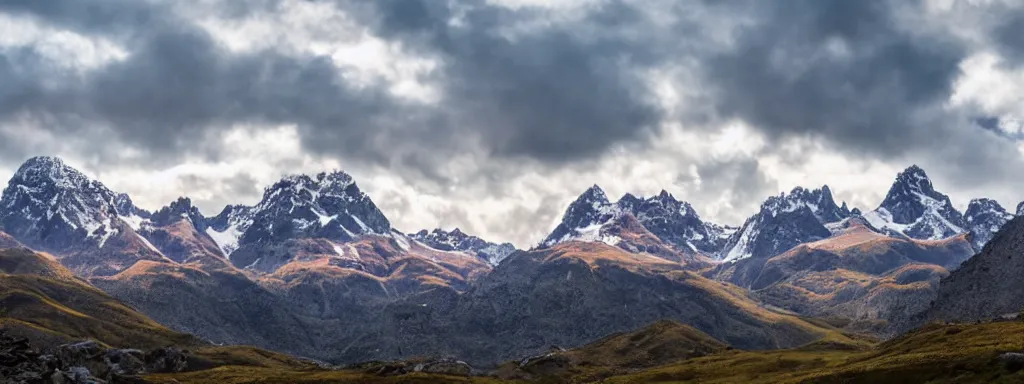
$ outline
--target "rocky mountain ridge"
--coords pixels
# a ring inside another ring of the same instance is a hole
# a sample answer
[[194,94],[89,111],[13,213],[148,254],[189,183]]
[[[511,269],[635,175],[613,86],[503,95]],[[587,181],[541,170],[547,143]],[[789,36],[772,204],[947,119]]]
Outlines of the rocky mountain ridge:
[[[586,190],[566,209],[561,222],[539,245],[545,247],[568,241],[587,241],[618,245],[623,240],[608,229],[615,220],[625,215],[632,215],[649,232],[678,249],[693,251],[717,260],[733,261],[751,257],[764,258],[780,254],[800,244],[821,240],[829,237],[849,218],[863,217],[870,229],[891,237],[924,240],[941,240],[969,232],[974,250],[979,251],[998,229],[1014,216],[994,200],[986,198],[973,199],[963,214],[954,207],[948,196],[937,191],[923,169],[914,164],[897,175],[884,200],[876,209],[864,212],[857,208],[851,208],[844,202],[837,204],[829,187],[810,189],[799,187],[768,198],[761,204],[760,209],[737,229],[703,221],[689,203],[680,201],[665,191],[652,197],[640,198],[628,193],[614,203],[597,184]],[[1024,210],[1024,202],[1017,209]]]
[[432,248],[444,251],[461,251],[473,253],[490,264],[495,266],[517,250],[511,243],[498,244],[486,241],[476,236],[469,235],[463,232],[458,227],[448,232],[438,228],[431,231],[423,230],[414,234],[408,234],[409,238],[423,243]]

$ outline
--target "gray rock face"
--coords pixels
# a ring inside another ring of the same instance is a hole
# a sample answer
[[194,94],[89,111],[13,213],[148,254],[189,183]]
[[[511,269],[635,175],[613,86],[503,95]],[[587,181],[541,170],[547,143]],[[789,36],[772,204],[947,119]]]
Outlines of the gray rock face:
[[997,318],[1004,315],[1019,313],[1024,307],[1024,218],[1015,218],[1006,224],[980,252],[966,261],[948,277],[941,281],[937,296],[931,308],[922,316],[921,321],[930,321],[934,320],[967,322]]
[[846,207],[845,202],[841,207],[836,205],[828,185],[818,189],[810,190],[799,187],[795,188],[788,194],[784,193],[769,198],[762,204],[759,212],[747,220],[742,227],[729,238],[726,246],[720,255],[722,259],[729,261],[750,258],[768,258],[782,253],[802,243],[824,239],[830,236],[832,232],[824,225],[840,221],[851,216],[851,212]]
[[476,255],[485,261],[492,265],[497,265],[508,256],[517,250],[511,243],[507,243],[497,244],[486,241],[478,237],[466,234],[457,228],[451,231],[445,231],[439,228],[432,231],[422,230],[414,234],[408,234],[410,238],[423,243],[430,247],[440,250],[447,251],[461,251],[471,253]]
[[603,190],[595,184],[578,197],[567,209],[562,218],[561,222],[541,244],[545,246],[551,246],[561,242],[579,238],[583,229],[601,225],[610,221],[619,214],[620,210],[611,203]]

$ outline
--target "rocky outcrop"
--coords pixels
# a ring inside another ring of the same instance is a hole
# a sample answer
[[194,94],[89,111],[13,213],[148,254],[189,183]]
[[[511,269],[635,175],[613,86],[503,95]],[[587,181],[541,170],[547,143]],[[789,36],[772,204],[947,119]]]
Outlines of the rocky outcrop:
[[144,382],[133,377],[142,374],[180,372],[187,369],[188,352],[173,348],[162,348],[146,352],[134,349],[108,349],[93,340],[59,346],[50,353],[43,353],[31,347],[28,339],[12,337],[0,329],[0,377],[3,383],[19,384],[54,383],[66,384],[121,383]]

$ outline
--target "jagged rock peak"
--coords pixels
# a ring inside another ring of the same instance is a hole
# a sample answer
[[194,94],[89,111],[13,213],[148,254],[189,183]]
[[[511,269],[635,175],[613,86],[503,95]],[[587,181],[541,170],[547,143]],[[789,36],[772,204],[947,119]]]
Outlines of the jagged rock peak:
[[351,189],[353,189],[348,193],[355,197],[362,195],[352,177],[343,171],[336,170],[331,172],[322,172],[312,176],[303,174],[288,175],[264,190],[263,200],[266,201],[278,196],[282,190],[293,189],[296,193],[307,192],[325,192],[340,195]]
[[318,237],[341,241],[347,241],[357,235],[368,234],[389,235],[391,231],[390,223],[367,195],[360,190],[351,176],[339,170],[312,176],[302,174],[285,177],[265,190],[263,198],[251,211],[252,225],[247,226],[240,243],[273,242],[291,238]]
[[836,222],[850,216],[851,213],[845,203],[841,207],[835,204],[830,188],[824,184],[821,188],[811,190],[798,186],[792,189],[788,194],[784,192],[778,195],[769,197],[761,206],[761,213],[774,216],[803,209],[807,209],[823,223]]
[[948,197],[935,191],[933,184],[923,169],[916,165],[912,165],[898,174],[895,180],[881,205],[889,210],[893,213],[897,223],[907,224],[911,221],[898,221],[908,219],[897,214],[897,212],[893,212],[893,208],[898,208],[901,202],[908,200],[912,200],[917,201],[919,196],[923,196],[942,201],[948,201]]
[[995,200],[988,198],[975,198],[970,201],[967,209],[965,212],[965,219],[970,223],[972,219],[980,214],[988,212],[995,212],[1004,214],[1008,212]]
[[795,186],[789,193],[784,192],[766,199],[759,212],[747,219],[743,226],[730,237],[719,255],[724,260],[729,261],[750,258],[768,258],[782,253],[802,243],[819,240],[830,236],[831,232],[826,226],[841,222],[852,215],[847,206],[836,206],[829,187],[826,185],[813,190]]
[[963,215],[952,204],[949,197],[935,190],[932,183],[923,170],[915,165],[899,173],[879,208],[864,215],[875,228],[891,230],[902,233],[912,238],[937,240],[967,231]]
[[586,190],[577,198],[577,202],[583,201],[594,202],[602,202],[606,203],[610,202],[604,190],[598,185],[594,184]]
[[934,191],[931,181],[924,170],[915,164],[910,166],[898,174],[896,179],[897,183],[901,183],[921,191]]
[[159,226],[171,224],[181,219],[185,219],[190,220],[199,231],[204,231],[206,226],[207,219],[202,215],[198,208],[193,205],[191,199],[187,197],[180,197],[151,215],[151,220],[154,224]]

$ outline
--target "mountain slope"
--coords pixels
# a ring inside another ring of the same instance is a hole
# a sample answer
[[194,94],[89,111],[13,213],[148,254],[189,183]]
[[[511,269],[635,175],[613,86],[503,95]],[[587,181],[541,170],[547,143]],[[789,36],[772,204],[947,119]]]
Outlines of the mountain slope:
[[125,305],[103,292],[74,277],[72,273],[49,257],[23,248],[0,249],[0,325],[16,333],[56,343],[92,338],[112,346],[122,347],[153,348],[169,345],[199,345],[199,340],[191,336],[172,331]]
[[11,248],[18,247],[22,246],[21,243],[14,239],[13,237],[2,231],[0,231],[0,249],[7,248]]
[[668,320],[657,322],[634,331],[612,334],[602,339],[575,349],[554,351],[543,355],[523,359],[519,361],[507,363],[498,369],[498,376],[507,379],[521,379],[554,381],[556,377],[561,381],[595,381],[600,378],[693,358],[706,356],[726,351],[728,347],[723,343],[692,327]]
[[377,321],[365,323],[357,333],[363,336],[338,355],[340,360],[367,359],[389,360],[426,354],[462,356],[475,366],[492,366],[502,361],[545,352],[550,346],[575,347],[613,333],[634,329],[661,319],[674,319],[738,347],[753,348],[775,348],[800,345],[825,337],[829,332],[798,318],[764,309],[735,286],[713,281],[687,271],[678,263],[648,254],[631,253],[602,243],[570,242],[547,248],[513,254],[489,274],[479,279],[469,291],[460,295],[450,290],[440,289],[415,295],[387,306]]
[[682,361],[632,374],[608,378],[601,382],[612,383],[676,382],[793,384],[798,383],[958,383],[1018,383],[1024,381],[1024,372],[1015,356],[1024,346],[1024,322],[999,322],[979,325],[931,325],[866,350],[860,350],[823,345],[784,351],[730,351]]
[[843,226],[834,227],[835,235],[825,239],[800,245],[779,255],[765,259],[745,259],[721,265],[715,273],[715,278],[750,288],[756,297],[769,304],[807,316],[842,317],[855,321],[852,327],[887,334],[910,315],[926,308],[938,285],[938,281],[974,252],[965,235],[955,236],[944,240],[928,241],[889,237],[873,231],[859,216],[843,221]]
[[90,281],[94,285],[159,322],[179,331],[190,333],[219,344],[242,344],[308,355],[319,345],[308,336],[308,326],[295,314],[295,306],[252,281],[242,273],[230,269],[205,270],[200,267],[143,261],[114,276],[95,277]]
[[938,293],[933,305],[924,315],[924,320],[961,321],[965,322],[996,318],[1005,315],[1017,315],[1024,307],[1024,218],[1015,218],[1005,225],[983,249],[980,253],[964,262],[962,266],[940,282]]

